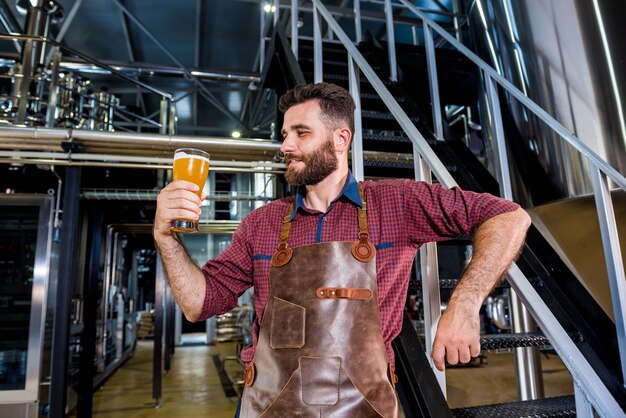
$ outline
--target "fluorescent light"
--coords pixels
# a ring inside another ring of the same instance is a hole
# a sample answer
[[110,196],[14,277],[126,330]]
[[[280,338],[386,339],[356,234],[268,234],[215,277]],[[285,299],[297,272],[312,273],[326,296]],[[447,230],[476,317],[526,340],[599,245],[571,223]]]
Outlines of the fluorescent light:
[[231,135],[234,138],[240,138],[241,136],[241,132],[236,130],[232,132]]

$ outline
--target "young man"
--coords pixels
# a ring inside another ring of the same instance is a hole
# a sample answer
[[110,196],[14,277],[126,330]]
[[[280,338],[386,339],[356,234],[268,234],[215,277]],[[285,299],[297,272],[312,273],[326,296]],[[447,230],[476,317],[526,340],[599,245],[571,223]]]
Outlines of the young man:
[[394,388],[392,340],[399,334],[411,265],[418,248],[425,242],[446,240],[462,235],[473,235],[473,257],[462,276],[439,323],[432,354],[437,369],[444,370],[444,358],[449,364],[466,363],[479,354],[479,311],[483,301],[518,254],[530,222],[528,215],[516,204],[488,195],[407,180],[391,180],[356,182],[348,167],[348,153],[354,127],[354,104],[347,90],[334,85],[324,83],[298,86],[281,97],[279,106],[284,115],[282,151],[285,155],[287,182],[299,186],[296,196],[274,201],[248,215],[234,234],[232,244],[217,259],[208,261],[201,270],[193,264],[176,235],[170,231],[170,222],[177,218],[195,219],[200,215],[200,202],[194,184],[178,181],[165,186],[158,198],[153,234],[176,299],[189,320],[201,320],[233,309],[240,294],[254,285],[256,317],[252,346],[242,350],[241,359],[247,364],[241,410],[242,417],[271,416],[395,417],[399,413]]

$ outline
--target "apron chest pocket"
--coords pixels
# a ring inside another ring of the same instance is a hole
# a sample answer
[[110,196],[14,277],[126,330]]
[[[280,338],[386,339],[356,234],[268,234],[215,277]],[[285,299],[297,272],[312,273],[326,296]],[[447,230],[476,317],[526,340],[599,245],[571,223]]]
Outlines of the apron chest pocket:
[[272,314],[270,334],[270,346],[272,349],[301,348],[305,345],[305,321],[306,313],[305,308],[280,298],[274,297],[272,307]]

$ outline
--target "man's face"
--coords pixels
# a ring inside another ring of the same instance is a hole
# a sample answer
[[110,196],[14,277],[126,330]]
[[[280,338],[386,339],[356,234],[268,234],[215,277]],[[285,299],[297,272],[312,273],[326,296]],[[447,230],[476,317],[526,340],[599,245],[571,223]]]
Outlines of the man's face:
[[289,108],[285,113],[282,132],[283,140],[281,150],[284,154],[287,167],[285,175],[287,182],[293,185],[316,185],[337,169],[338,163],[334,145],[333,134],[326,126],[320,117],[321,111],[317,101],[309,101]]

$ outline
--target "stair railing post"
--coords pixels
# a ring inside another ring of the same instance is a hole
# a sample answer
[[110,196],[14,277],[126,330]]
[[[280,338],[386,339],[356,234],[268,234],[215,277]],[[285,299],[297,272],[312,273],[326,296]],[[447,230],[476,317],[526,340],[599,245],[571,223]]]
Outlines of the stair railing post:
[[580,387],[580,383],[576,381],[574,383],[574,395],[576,410],[576,418],[593,418],[595,417],[593,408],[591,404]]
[[357,181],[364,181],[363,147],[362,134],[362,122],[360,96],[360,71],[358,67],[354,62],[353,58],[348,55],[349,89],[351,95],[355,103],[354,120],[354,132],[352,132],[351,156],[352,160],[352,172]]
[[162,97],[160,104],[160,116],[159,120],[161,125],[160,128],[159,133],[165,135],[168,133],[168,123],[170,110],[169,107],[169,101],[166,97]]
[[298,0],[291,0],[291,45],[292,51],[297,61],[298,59]]
[[353,9],[354,14],[355,32],[355,42],[356,44],[360,44],[362,40],[362,32],[361,17],[360,0],[354,0]]
[[320,22],[318,9],[315,5],[313,8],[313,21],[314,43],[314,83],[319,83],[323,81],[323,67],[322,40]]
[[398,81],[397,74],[397,66],[395,44],[395,36],[393,20],[393,10],[391,0],[385,0],[384,5],[384,9],[386,22],[387,42],[387,46],[389,58],[389,68],[390,80],[394,82]]
[[[496,165],[501,197],[513,201],[513,196],[504,131],[496,81],[483,71],[488,105],[489,119],[494,137],[494,145]],[[517,347],[514,351],[514,356],[519,399],[522,401],[543,398],[544,394],[543,379],[541,371],[541,361],[538,349],[534,347]],[[538,331],[536,323],[528,311],[523,305],[515,291],[511,288],[509,295],[511,326],[511,333],[526,333]]]
[[442,115],[439,91],[435,49],[433,37],[432,29],[425,19],[423,21],[423,25],[424,39],[426,50],[427,64],[431,97],[431,104],[432,108],[434,133],[437,140],[444,141]]
[[622,383],[626,378],[626,279],[615,215],[612,202],[609,181],[606,174],[601,171],[595,164],[589,163],[592,171],[593,188],[604,252],[610,289],[620,357],[620,362],[622,370]]
[[280,4],[279,0],[274,0],[272,5],[273,23],[274,27],[278,26],[279,20],[279,16]]
[[260,18],[259,22],[260,26],[259,35],[259,72],[262,72],[263,70],[265,55],[265,27],[266,19],[265,4],[262,0],[260,3]]
[[[436,243],[426,243],[419,249],[420,267],[420,273],[422,284],[422,297],[424,305],[424,321],[425,349],[428,360],[436,377],[444,397],[447,397],[445,372],[439,371],[434,365],[432,357],[432,349],[436,333],[439,320],[441,316],[441,307],[440,284],[438,268],[438,255]],[[413,149],[415,177],[417,181],[424,181],[432,184],[432,173],[428,165],[423,159],[414,145]]]

